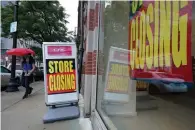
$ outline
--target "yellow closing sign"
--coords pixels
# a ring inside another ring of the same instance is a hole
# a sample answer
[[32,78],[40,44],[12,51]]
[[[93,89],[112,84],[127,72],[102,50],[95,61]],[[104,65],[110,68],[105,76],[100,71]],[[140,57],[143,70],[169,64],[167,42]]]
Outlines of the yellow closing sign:
[[126,93],[128,93],[129,83],[129,66],[125,64],[110,62],[110,64],[107,77],[107,86],[106,91],[109,92]]

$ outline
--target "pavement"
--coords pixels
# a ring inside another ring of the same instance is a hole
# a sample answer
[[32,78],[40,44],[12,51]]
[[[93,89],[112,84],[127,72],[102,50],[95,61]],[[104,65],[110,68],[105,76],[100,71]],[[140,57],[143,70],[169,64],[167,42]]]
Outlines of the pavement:
[[[91,122],[89,118],[84,118],[83,113],[84,101],[81,95],[79,96],[80,118],[72,120],[63,121],[47,124],[43,124],[43,117],[47,110],[47,107],[45,106],[44,91],[44,86],[43,82],[36,82],[30,85],[34,88],[32,95],[29,96],[29,98],[23,100],[22,97],[24,93],[25,89],[23,87],[19,87],[20,91],[11,93],[1,92],[1,126],[2,130],[92,130]],[[195,119],[194,121],[195,114],[195,110],[194,103],[195,99],[190,99],[187,97],[183,98],[183,96],[178,96],[172,95],[171,98],[166,96],[167,97],[160,97],[159,99],[157,95],[156,100],[159,107],[157,110],[143,111],[138,112],[138,115],[134,117],[109,116],[114,125],[120,130],[127,130],[131,129],[136,130],[194,130],[195,126]]]
[[[169,98],[169,101],[161,98],[155,97],[158,108],[159,109],[141,111],[137,111],[137,116],[133,117],[112,116],[110,116],[110,118],[113,123],[117,128],[119,130],[130,130],[128,129],[137,130],[194,130],[195,128],[195,119],[194,121],[195,113],[195,109],[187,107],[183,105],[179,104],[177,104],[171,101],[171,98]],[[183,100],[180,102],[184,102]],[[186,102],[188,103],[187,99]],[[178,98],[177,101],[178,103]]]
[[25,90],[23,87],[19,87],[19,92],[8,93],[6,92],[1,92],[1,126],[2,130],[55,130],[53,129],[60,130],[92,130],[91,122],[89,118],[84,118],[83,113],[84,102],[82,97],[80,94],[79,99],[79,104],[81,115],[80,113],[80,118],[72,120],[69,120],[63,121],[47,124],[43,124],[43,120],[42,122],[43,117],[47,110],[47,107],[45,106],[44,91],[44,83],[42,82],[36,82],[30,85],[34,88],[32,95],[31,95],[26,99],[22,99]]

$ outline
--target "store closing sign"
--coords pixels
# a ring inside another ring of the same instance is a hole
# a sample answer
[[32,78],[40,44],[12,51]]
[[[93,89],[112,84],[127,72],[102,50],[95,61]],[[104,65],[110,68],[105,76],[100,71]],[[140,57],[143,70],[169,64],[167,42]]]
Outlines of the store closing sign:
[[[108,77],[106,90],[107,92],[120,93],[124,93],[128,94],[128,92],[130,85],[129,65],[125,64],[123,64],[115,62],[111,62],[109,67],[109,71],[107,77]],[[142,81],[137,81],[136,84],[136,90],[139,91],[147,91],[148,87],[149,87],[149,83]]]
[[78,100],[78,88],[77,67],[77,63],[76,54],[77,54],[76,50],[76,45],[73,43],[60,43],[56,42],[55,44],[51,43],[44,43],[43,46],[43,50],[44,56],[43,54],[44,68],[44,73],[45,91],[46,103],[47,105],[71,102],[77,102]]
[[107,77],[108,75],[107,87],[106,91],[113,92],[122,93],[126,93],[126,94],[128,93],[129,85],[129,68],[128,68],[129,66],[125,64],[121,64],[116,62],[115,64],[115,62],[111,62],[109,67],[109,71]]
[[[129,95],[134,92],[137,91],[147,91],[149,86],[149,83],[142,81],[136,81],[136,85],[132,85],[132,81],[130,77],[131,71],[130,65],[128,59],[134,52],[124,49],[115,47],[111,47],[110,49],[108,62],[106,76],[105,91],[104,98],[106,101],[117,102],[125,103],[129,102]],[[135,89],[133,88],[136,87]]]
[[105,84],[105,88],[104,99],[105,101],[114,102],[120,102],[125,103],[129,102],[129,93],[133,92],[132,91],[130,83],[132,83],[131,82],[129,74],[129,64],[128,60],[129,50],[119,48],[115,47],[111,47],[109,52],[109,56],[107,68]]
[[68,92],[72,92],[76,91],[76,81],[75,64],[75,60],[73,59],[47,59],[46,61],[47,79],[47,84],[48,94],[58,94]]
[[130,55],[130,61],[132,72],[132,77],[136,79],[157,80],[161,80],[173,82],[173,81],[186,82],[192,82],[192,77],[191,48],[191,41],[192,19],[192,1],[130,1],[130,9],[129,32],[129,50],[135,51],[135,55]]

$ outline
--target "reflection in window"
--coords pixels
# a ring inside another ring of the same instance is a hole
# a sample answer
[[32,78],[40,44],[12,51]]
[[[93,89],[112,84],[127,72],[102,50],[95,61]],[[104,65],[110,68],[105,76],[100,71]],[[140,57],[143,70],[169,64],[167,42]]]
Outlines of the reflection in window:
[[[133,14],[130,11],[131,6],[129,1],[104,1],[103,16],[99,18],[102,23],[100,24],[104,26],[100,29],[99,36],[99,42],[98,65],[98,72],[97,95],[97,102],[96,107],[101,116],[101,117],[108,116],[109,118],[118,130],[127,130],[131,129],[136,130],[175,130],[173,129],[182,130],[187,130],[194,129],[195,125],[195,120],[193,119],[195,115],[194,97],[189,99],[189,94],[186,90],[186,86],[179,84],[170,84],[166,82],[162,83],[146,83],[142,81],[136,81],[137,96],[137,100],[136,104],[138,115],[136,116],[128,116],[128,114],[123,114],[131,109],[128,105],[133,95],[129,94],[117,96],[118,93],[112,98],[120,100],[125,99],[128,103],[114,104],[110,102],[105,102],[106,85],[108,78],[106,75],[108,70],[117,81],[119,80],[115,76],[119,76],[119,74],[114,75],[108,68],[113,68],[110,66],[123,66],[116,63],[109,64],[109,54],[111,47],[122,48],[129,51],[129,35],[129,18],[133,18]],[[195,9],[194,3],[193,1],[192,12],[192,17],[190,17],[192,21],[192,27],[187,29],[192,29],[192,39],[190,39],[192,42],[192,55],[195,55],[195,41],[194,37],[195,23],[194,25]],[[140,13],[140,9],[147,9],[149,4],[152,3],[152,8],[155,2],[153,1],[142,1],[141,4],[133,1],[134,7],[136,4],[141,6],[139,8],[134,8],[134,13]],[[162,38],[162,34],[151,33],[153,40]],[[149,111],[148,109],[140,111],[140,107],[149,108],[151,104],[155,106],[159,109],[153,109]],[[171,74],[173,70],[169,68],[165,68],[161,67],[156,71],[162,70],[167,72]],[[139,94],[146,92],[148,95],[148,90],[151,95],[147,96],[143,96],[139,99]],[[154,31],[155,24],[151,23],[152,31]],[[171,56],[168,52],[162,59]],[[185,92],[180,95],[175,95],[170,93],[178,93]],[[195,95],[195,91],[192,90],[190,93],[194,93],[191,95]],[[182,11],[188,11],[192,8],[189,8]],[[117,85],[117,87],[124,87],[123,85]],[[155,10],[155,11],[161,13],[159,9]],[[171,22],[175,25],[175,20]],[[148,44],[148,39],[147,39],[145,44]],[[125,65],[124,67],[127,72],[127,68]],[[147,68],[145,71],[152,70]],[[103,121],[109,126],[105,120]],[[181,5],[179,3],[178,9]],[[170,35],[172,38],[172,31]],[[115,112],[115,116],[113,113],[110,112]],[[181,4],[185,5],[185,2]],[[113,85],[110,82],[109,85]],[[122,84],[121,83],[115,83],[117,84]],[[133,87],[129,85],[130,88]],[[110,96],[108,94],[107,98]],[[155,21],[155,15],[154,18]]]

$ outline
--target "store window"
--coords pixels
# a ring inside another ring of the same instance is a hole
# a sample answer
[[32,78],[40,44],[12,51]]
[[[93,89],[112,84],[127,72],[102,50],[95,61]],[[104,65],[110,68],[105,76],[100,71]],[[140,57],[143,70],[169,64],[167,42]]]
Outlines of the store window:
[[[148,44],[151,42],[151,38],[155,40],[158,36],[159,41],[169,33],[169,32],[160,32],[160,28],[164,27],[164,25],[156,25],[151,21],[158,20],[161,22],[165,18],[170,16],[167,21],[171,22],[174,27],[178,27],[178,41],[183,40],[187,45],[191,45],[192,49],[188,48],[188,52],[191,52],[191,55],[187,54],[189,57],[194,56],[195,45],[194,32],[195,6],[194,2],[186,1],[161,2],[147,1],[102,1],[101,3],[100,20],[98,60],[97,90],[96,105],[97,110],[108,129],[110,124],[104,117],[106,116],[118,130],[177,130],[192,130],[195,126],[195,122],[194,118],[195,114],[195,108],[194,104],[195,98],[194,96],[187,96],[195,94],[192,90],[188,88],[188,85],[182,84],[176,84],[156,83],[140,80],[135,81],[131,77],[132,68],[129,62],[129,55],[133,55],[137,52],[131,50],[130,38],[133,38],[141,32],[137,31],[133,35],[130,26],[130,20],[135,19],[135,12],[141,16],[145,15],[146,25],[148,26],[139,26],[135,25],[135,28],[143,29],[142,38],[145,33],[147,38],[145,41],[138,36],[138,41],[133,41],[133,48],[135,48],[135,43],[137,42],[139,47],[141,43]],[[170,43],[174,40],[172,37],[174,31],[170,31]],[[178,44],[178,48],[185,47],[185,44]],[[159,29],[160,34],[154,33],[155,29]],[[174,15],[178,15],[178,17],[183,16],[179,21]],[[170,72],[170,69],[165,68],[164,72]],[[117,59],[113,63],[113,58]],[[159,13],[158,18],[155,14]],[[150,25],[151,30],[147,29]],[[156,53],[157,49],[152,52]],[[153,16],[151,12],[154,12]],[[152,22],[149,24],[146,22]],[[169,29],[172,29],[171,25]],[[143,15],[143,11],[145,11]]]

